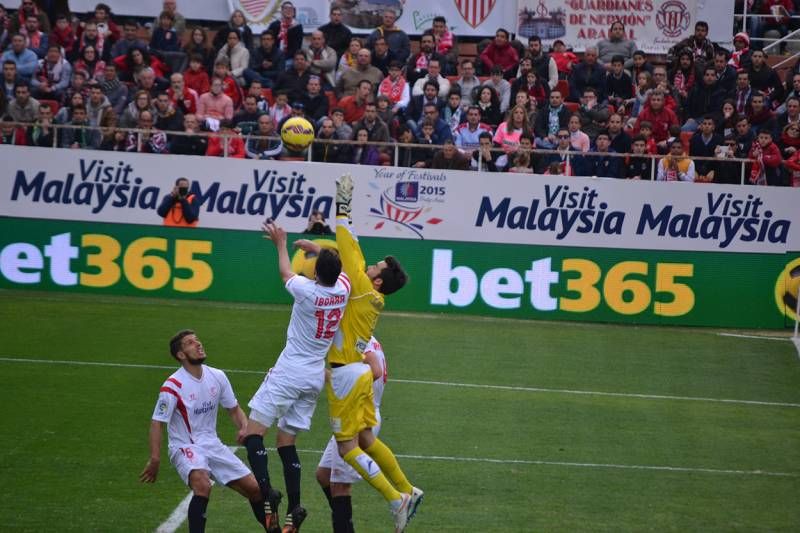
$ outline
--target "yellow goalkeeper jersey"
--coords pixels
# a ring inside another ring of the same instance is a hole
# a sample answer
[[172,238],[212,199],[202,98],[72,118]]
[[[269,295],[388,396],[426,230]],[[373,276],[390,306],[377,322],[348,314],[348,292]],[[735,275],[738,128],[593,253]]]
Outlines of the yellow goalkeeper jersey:
[[357,238],[351,231],[346,217],[337,218],[336,241],[344,272],[350,279],[352,285],[351,292],[341,323],[328,354],[328,363],[333,364],[346,364],[363,361],[363,354],[373,333],[380,313],[384,306],[384,295],[373,288],[372,282],[366,274],[366,263]]

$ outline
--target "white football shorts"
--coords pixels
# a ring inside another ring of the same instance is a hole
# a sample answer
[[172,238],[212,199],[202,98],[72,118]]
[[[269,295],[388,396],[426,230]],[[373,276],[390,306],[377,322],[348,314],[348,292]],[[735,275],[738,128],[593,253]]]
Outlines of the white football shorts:
[[215,443],[201,444],[192,444],[182,447],[175,447],[170,450],[170,461],[176,469],[183,482],[188,485],[189,475],[192,470],[208,470],[213,479],[219,483],[224,485],[247,476],[251,473],[241,460],[226,446],[221,441]]
[[311,426],[311,422],[321,390],[324,384],[324,372],[320,377],[317,385],[306,380],[302,382],[284,374],[276,373],[272,368],[267,374],[261,385],[248,404],[251,409],[249,417],[268,428],[277,423],[277,427],[287,433],[293,435],[300,431],[308,431]]

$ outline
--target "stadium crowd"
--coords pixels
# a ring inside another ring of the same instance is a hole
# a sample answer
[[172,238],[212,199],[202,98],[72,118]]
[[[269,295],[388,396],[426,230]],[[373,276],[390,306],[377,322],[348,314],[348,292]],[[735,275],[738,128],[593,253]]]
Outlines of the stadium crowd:
[[[443,17],[436,17],[413,47],[409,36],[395,25],[396,12],[385,10],[381,26],[365,36],[355,36],[342,22],[342,11],[334,4],[328,22],[309,34],[296,19],[292,2],[281,4],[280,18],[256,36],[239,10],[215,34],[180,15],[176,0],[166,0],[148,32],[135,20],[118,20],[104,3],[83,17],[40,7],[34,0],[22,0],[15,10],[0,7],[0,43],[4,90],[0,92],[0,143],[156,153],[187,154],[257,159],[308,158],[312,161],[431,168],[727,183],[741,183],[742,169],[736,158],[750,159],[744,171],[745,183],[800,186],[800,60],[781,78],[745,31],[735,34],[732,51],[708,40],[708,23],[697,21],[693,35],[672,47],[666,57],[649,57],[630,40],[621,21],[612,23],[605,38],[579,55],[558,39],[548,52],[535,36],[524,45],[503,28],[479,45],[476,58],[459,56],[459,42]],[[283,146],[277,134],[284,120],[296,116],[306,117],[316,128],[311,154],[296,153]],[[777,22],[766,18],[757,29],[761,33]],[[758,10],[771,0],[756,0]]]

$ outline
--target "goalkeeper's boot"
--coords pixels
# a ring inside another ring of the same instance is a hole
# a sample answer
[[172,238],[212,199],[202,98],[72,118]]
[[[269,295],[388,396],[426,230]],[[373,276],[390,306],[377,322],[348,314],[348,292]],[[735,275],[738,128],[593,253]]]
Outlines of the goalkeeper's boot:
[[411,495],[403,493],[400,500],[397,500],[390,502],[390,508],[394,518],[395,533],[403,533],[407,525],[412,506],[411,505]]
[[286,517],[282,531],[282,533],[295,533],[299,532],[300,526],[307,516],[307,510],[298,504]]
[[279,520],[278,508],[283,495],[278,491],[269,487],[264,504],[266,518],[266,522],[265,524],[267,533],[281,533],[281,529]]
[[423,500],[424,492],[420,489],[413,486],[411,494],[410,511],[408,519],[410,521],[416,514],[419,506]]

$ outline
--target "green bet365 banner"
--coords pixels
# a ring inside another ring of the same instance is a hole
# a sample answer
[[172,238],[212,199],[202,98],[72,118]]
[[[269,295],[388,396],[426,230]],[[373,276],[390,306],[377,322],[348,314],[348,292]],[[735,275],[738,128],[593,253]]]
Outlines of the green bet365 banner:
[[[405,289],[387,299],[387,310],[462,313],[507,317],[707,326],[781,328],[793,319],[794,296],[800,283],[800,258],[782,254],[748,254],[719,252],[647,251],[372,238],[360,239],[369,264],[389,254],[397,256],[409,272],[411,281]],[[256,231],[168,228],[156,226],[67,222],[0,217],[0,287],[190,298],[259,303],[288,303],[290,299],[278,278],[275,248]]]

